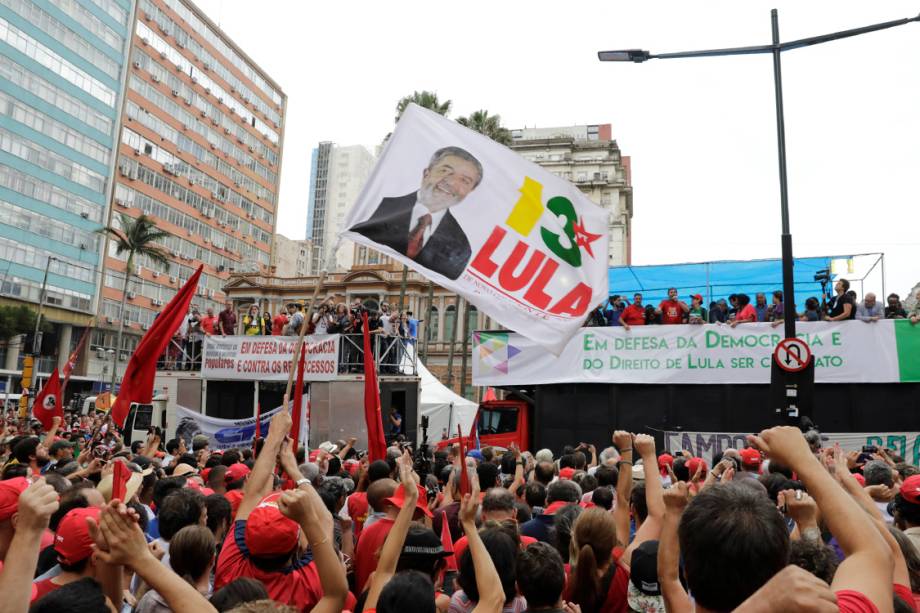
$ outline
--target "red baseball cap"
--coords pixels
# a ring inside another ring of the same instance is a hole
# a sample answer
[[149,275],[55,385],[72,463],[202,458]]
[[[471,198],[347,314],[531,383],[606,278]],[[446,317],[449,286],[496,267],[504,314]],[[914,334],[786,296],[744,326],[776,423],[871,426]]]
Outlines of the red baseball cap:
[[225,482],[233,482],[244,478],[250,474],[250,470],[249,467],[241,463],[234,463],[228,467],[225,473]]
[[210,473],[212,469],[213,468],[209,467],[204,469],[201,472],[201,478],[205,481],[203,482],[207,483],[209,476]]
[[8,520],[18,511],[18,502],[20,494],[29,487],[30,481],[24,477],[18,477],[16,478],[0,481],[0,521]]
[[658,456],[658,466],[661,474],[664,476],[668,474],[667,467],[669,466],[673,466],[674,459],[672,455],[667,453],[663,453]]
[[300,528],[297,523],[283,515],[279,510],[277,502],[282,493],[274,492],[263,499],[260,503],[250,514],[246,523],[244,538],[247,547],[252,556],[276,556],[291,552],[297,544]]
[[702,465],[701,477],[705,475],[708,468],[708,464],[701,458],[694,457],[689,459],[686,463],[686,467],[688,468],[691,478],[695,475],[697,470],[700,465]]
[[55,537],[54,548],[60,562],[67,565],[73,565],[87,558],[92,554],[94,542],[89,533],[87,518],[91,517],[98,521],[101,509],[94,507],[72,509],[61,519]]
[[900,494],[903,499],[912,504],[920,504],[920,475],[912,475],[904,480],[900,489]]
[[753,448],[745,448],[738,451],[743,465],[747,466],[758,467],[761,465],[763,459],[759,451]]
[[565,480],[571,480],[577,471],[572,467],[567,467],[560,470],[559,474],[559,478]]
[[690,296],[692,297],[690,298],[694,298],[700,301],[701,305],[703,301],[703,296],[700,294],[694,294]]
[[[417,486],[419,494],[416,503],[416,509],[421,511],[430,518],[433,518],[433,514],[427,507],[427,494],[425,488],[420,485]],[[385,499],[386,502],[402,509],[405,499],[405,488],[401,483],[395,491],[393,496]]]

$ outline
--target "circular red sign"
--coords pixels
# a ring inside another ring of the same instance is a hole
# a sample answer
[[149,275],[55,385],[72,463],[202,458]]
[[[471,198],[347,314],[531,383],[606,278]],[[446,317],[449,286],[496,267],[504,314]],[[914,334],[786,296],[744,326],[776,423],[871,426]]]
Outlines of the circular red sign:
[[804,340],[796,338],[786,338],[778,343],[773,353],[774,360],[780,368],[788,372],[801,372],[808,366],[812,358],[812,354],[809,346]]

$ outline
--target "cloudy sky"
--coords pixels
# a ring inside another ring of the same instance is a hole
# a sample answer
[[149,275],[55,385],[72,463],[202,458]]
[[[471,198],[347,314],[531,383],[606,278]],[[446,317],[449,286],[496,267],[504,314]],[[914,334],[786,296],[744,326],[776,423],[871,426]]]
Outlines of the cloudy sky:
[[[782,39],[787,40],[917,15],[917,2],[634,2],[469,1],[464,3],[415,2],[307,2],[291,0],[198,0],[198,4],[284,88],[288,103],[278,229],[291,238],[304,237],[311,149],[321,140],[374,147],[392,127],[396,100],[414,90],[429,89],[454,102],[453,118],[483,107],[501,115],[507,127],[610,123],[623,153],[632,156],[634,196],[633,264],[778,257],[780,226],[772,72],[770,56],[658,61],[637,65],[598,63],[598,49],[639,48],[660,52],[770,43],[770,8],[779,8]],[[916,184],[920,153],[920,22],[783,55],[791,223],[796,256],[885,252],[886,290],[904,293],[920,280],[920,208]],[[866,290],[882,291],[879,268],[866,280]]]

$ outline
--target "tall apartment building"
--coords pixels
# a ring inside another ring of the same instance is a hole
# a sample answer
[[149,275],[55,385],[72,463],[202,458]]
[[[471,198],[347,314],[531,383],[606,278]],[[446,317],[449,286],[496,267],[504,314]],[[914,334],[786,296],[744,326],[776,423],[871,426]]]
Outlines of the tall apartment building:
[[311,267],[313,247],[311,240],[292,240],[280,234],[274,234],[273,239],[273,244],[271,264],[271,271],[273,276],[282,278],[303,277],[312,274]]
[[512,130],[512,148],[523,157],[538,164],[557,175],[575,184],[588,198],[609,212],[608,230],[609,238],[608,267],[629,264],[631,260],[631,220],[633,212],[630,160],[629,156],[622,155],[618,145],[613,138],[610,124],[543,128],[528,128]]
[[[134,14],[133,0],[1,0],[0,5],[0,304],[38,306],[44,277],[47,273],[43,320],[52,324],[50,333],[44,335],[41,354],[50,356],[36,365],[44,373],[63,363],[98,308],[98,286],[103,267],[102,238],[96,231],[107,222],[127,64]],[[23,347],[24,337],[13,337],[1,347],[0,365],[11,372],[21,368],[21,359],[32,347]]]
[[[322,270],[336,241],[336,236],[341,229],[347,212],[357,199],[374,166],[375,157],[362,145],[337,146],[330,142],[322,142],[313,151],[311,167],[310,192],[306,237],[313,242],[314,254],[311,264],[313,272]],[[331,261],[333,270],[342,271],[350,269],[354,263],[355,247],[350,241],[343,241]]]
[[146,259],[136,259],[135,270],[126,271],[126,254],[117,255],[113,241],[107,242],[98,323],[90,343],[90,371],[97,370],[110,358],[96,360],[114,347],[125,273],[130,273],[125,318],[127,333],[119,350],[119,369],[158,312],[201,263],[205,266],[193,305],[219,310],[224,298],[222,286],[231,271],[268,271],[275,228],[286,97],[278,85],[193,4],[185,0],[139,0],[130,45],[130,58],[110,222],[118,228],[123,214],[134,219],[143,213],[154,218],[158,228],[170,234],[162,244],[171,258],[167,270]]

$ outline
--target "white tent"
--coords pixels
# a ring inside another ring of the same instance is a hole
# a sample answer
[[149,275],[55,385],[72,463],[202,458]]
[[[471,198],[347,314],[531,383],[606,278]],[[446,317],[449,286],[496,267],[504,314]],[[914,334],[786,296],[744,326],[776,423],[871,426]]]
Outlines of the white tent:
[[[464,435],[468,435],[472,426],[478,407],[477,403],[463,398],[445,386],[418,359],[417,369],[420,380],[420,415],[429,417],[428,442],[434,444],[441,440],[442,434],[445,428],[451,437],[456,437],[458,423]],[[421,438],[421,423],[419,423],[419,438]]]

